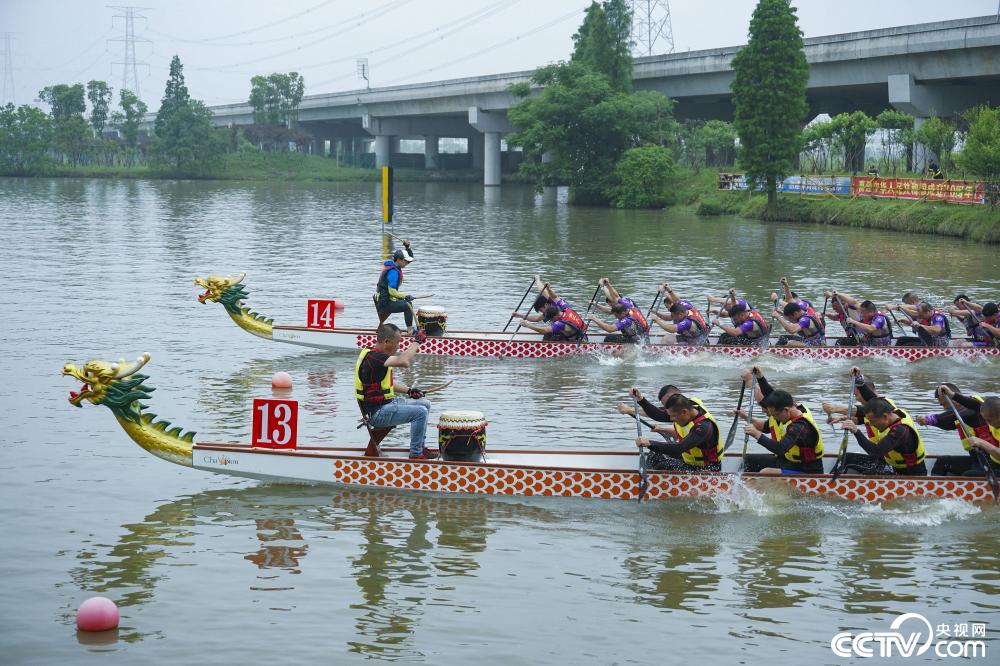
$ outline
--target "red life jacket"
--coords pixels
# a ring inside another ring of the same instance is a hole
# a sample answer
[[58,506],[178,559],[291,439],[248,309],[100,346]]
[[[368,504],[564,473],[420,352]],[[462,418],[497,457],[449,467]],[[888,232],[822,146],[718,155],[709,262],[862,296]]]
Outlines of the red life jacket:
[[570,308],[567,308],[562,311],[557,320],[574,327],[581,332],[585,331],[587,327],[581,316],[574,310]]
[[816,314],[814,310],[810,307],[805,313],[805,316],[809,318],[814,324],[817,330],[817,331],[807,335],[804,331],[800,331],[803,337],[808,340],[824,336],[825,334],[825,326],[820,318]]
[[648,333],[650,326],[645,317],[639,308],[635,306],[629,309],[629,316],[641,326],[643,331],[644,332]]
[[757,323],[762,334],[756,337],[767,337],[770,333],[770,323],[756,310],[750,310],[748,316],[751,319]]
[[687,318],[692,320],[692,321],[700,330],[696,331],[689,329],[680,335],[684,337],[689,338],[699,338],[707,334],[709,328],[703,317],[699,311],[693,307],[688,310]]

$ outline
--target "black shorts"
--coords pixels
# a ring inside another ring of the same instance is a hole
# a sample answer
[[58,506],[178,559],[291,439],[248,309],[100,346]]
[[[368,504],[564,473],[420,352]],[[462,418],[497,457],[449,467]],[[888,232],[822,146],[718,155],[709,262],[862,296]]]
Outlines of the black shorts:
[[779,457],[773,454],[752,454],[746,456],[746,463],[743,472],[759,472],[763,469],[768,468],[779,468],[784,472],[818,474],[823,473],[822,460],[816,460],[810,463],[794,463],[783,457]]
[[648,451],[646,461],[646,469],[651,470],[693,472],[717,472],[721,471],[721,463],[699,467],[691,465],[681,459],[659,453],[652,451]]

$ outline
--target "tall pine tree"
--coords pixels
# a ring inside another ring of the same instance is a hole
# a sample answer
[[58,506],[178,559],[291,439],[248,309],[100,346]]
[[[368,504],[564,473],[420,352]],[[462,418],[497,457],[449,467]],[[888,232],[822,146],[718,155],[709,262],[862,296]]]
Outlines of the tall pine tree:
[[808,112],[806,89],[809,73],[796,13],[789,0],[760,0],[751,19],[748,44],[735,56],[732,65],[736,76],[732,83],[735,124],[740,140],[739,161],[751,184],[765,186],[770,207],[777,202],[777,183],[792,172],[801,147],[802,127]]

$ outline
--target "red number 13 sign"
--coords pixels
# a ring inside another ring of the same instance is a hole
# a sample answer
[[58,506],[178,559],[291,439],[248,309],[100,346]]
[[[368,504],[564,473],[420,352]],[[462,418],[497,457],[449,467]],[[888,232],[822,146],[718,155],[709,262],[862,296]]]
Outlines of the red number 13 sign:
[[258,398],[253,401],[252,447],[291,449],[296,448],[297,425],[297,401]]

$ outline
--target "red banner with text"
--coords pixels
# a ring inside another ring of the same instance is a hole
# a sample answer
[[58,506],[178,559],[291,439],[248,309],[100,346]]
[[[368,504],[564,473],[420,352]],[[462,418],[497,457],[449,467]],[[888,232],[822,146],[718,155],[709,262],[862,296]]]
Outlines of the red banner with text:
[[937,200],[957,203],[980,204],[985,202],[985,189],[983,183],[971,181],[913,179],[895,178],[879,178],[852,176],[851,194],[855,196],[868,196],[893,198]]

